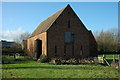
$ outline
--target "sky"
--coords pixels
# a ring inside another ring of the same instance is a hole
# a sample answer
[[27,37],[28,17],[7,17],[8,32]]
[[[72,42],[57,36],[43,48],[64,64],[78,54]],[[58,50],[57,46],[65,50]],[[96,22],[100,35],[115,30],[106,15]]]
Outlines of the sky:
[[88,30],[92,30],[92,32],[104,30],[108,30],[112,28],[118,28],[118,3],[116,2],[3,2],[2,5],[2,31],[0,31],[0,39],[13,40],[16,36],[17,38],[20,34],[25,32],[32,33],[36,28],[39,24],[40,23],[49,17],[69,4],[71,4],[70,5],[81,20],[84,24]]

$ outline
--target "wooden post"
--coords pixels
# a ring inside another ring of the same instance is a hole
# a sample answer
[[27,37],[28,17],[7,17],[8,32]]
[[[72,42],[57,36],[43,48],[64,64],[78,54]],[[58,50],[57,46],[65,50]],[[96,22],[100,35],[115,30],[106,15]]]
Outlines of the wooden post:
[[118,56],[118,68],[120,65],[120,53]]
[[16,59],[15,53],[14,55],[14,59]]
[[104,64],[105,63],[104,58],[105,60],[105,55],[103,53],[103,59],[102,63]]
[[105,57],[104,53],[103,56],[104,57]]
[[115,63],[115,55],[113,55],[113,63]]
[[107,64],[109,67],[110,65],[106,59],[105,57],[104,60]]

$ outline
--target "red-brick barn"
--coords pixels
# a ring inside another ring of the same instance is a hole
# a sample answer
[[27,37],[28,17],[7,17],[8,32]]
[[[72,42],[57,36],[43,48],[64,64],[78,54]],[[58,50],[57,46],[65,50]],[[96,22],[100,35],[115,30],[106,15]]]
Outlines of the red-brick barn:
[[87,29],[80,19],[78,17],[71,7],[69,6],[71,5],[67,5],[67,6],[51,16],[44,21],[39,24],[39,25],[27,40],[27,45],[28,55],[32,57],[36,57],[36,53],[39,53],[38,57],[42,54],[47,56],[51,58],[55,57],[68,58],[85,58],[93,56],[97,56],[97,44],[95,39],[91,31],[87,30]]

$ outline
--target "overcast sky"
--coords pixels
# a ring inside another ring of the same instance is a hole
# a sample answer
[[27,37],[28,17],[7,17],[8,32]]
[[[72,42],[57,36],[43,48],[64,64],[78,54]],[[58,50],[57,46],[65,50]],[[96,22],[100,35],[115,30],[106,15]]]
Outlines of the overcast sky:
[[104,30],[107,30],[113,28],[117,28],[118,26],[118,3],[116,2],[70,2],[72,3],[68,2],[17,2],[19,3],[13,2],[4,3],[6,2],[2,3],[2,31],[0,31],[0,39],[12,40],[20,34],[26,32],[32,33],[39,24],[41,22],[58,11],[63,8],[68,4],[72,5],[71,6],[78,16],[80,18],[87,28],[87,29],[92,30],[92,32]]

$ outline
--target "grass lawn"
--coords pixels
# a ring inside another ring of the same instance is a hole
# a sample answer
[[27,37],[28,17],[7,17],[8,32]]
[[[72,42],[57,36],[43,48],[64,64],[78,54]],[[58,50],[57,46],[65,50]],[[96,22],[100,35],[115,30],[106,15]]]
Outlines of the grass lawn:
[[23,61],[25,62],[20,62],[12,64],[3,64],[2,67],[3,67],[2,72],[2,77],[5,78],[120,78],[120,72],[114,68],[108,66],[104,66],[96,64],[92,65],[55,65],[44,63],[39,63],[35,61]]
[[[113,55],[114,55],[114,57],[117,61],[118,59],[118,54],[104,54],[104,57],[105,55],[106,59],[111,60],[113,59]],[[97,56],[99,57],[103,57],[103,55],[99,55]]]
[[[2,61],[11,61],[15,60],[14,56],[2,56]],[[20,57],[17,59],[25,60],[29,58],[26,56],[18,56]]]

